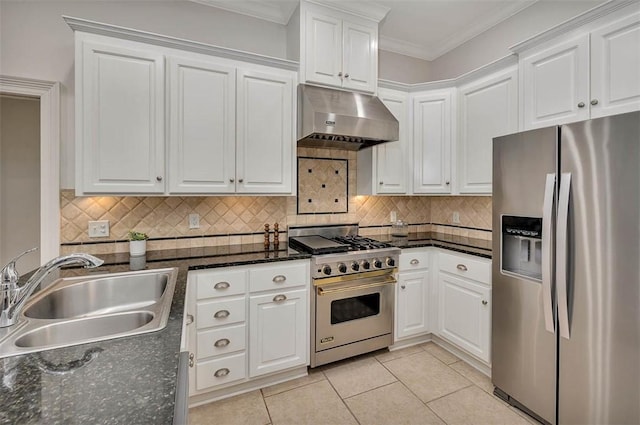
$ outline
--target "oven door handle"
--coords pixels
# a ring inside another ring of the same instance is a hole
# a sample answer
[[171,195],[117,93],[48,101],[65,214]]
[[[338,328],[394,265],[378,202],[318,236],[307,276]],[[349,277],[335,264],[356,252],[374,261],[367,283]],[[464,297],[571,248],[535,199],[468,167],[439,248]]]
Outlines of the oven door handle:
[[336,293],[349,292],[364,289],[378,287],[395,284],[397,282],[395,278],[391,276],[387,276],[383,281],[379,281],[374,283],[370,283],[359,285],[342,287],[338,288],[330,289],[325,289],[322,287],[318,287],[317,292],[319,296],[327,295]]

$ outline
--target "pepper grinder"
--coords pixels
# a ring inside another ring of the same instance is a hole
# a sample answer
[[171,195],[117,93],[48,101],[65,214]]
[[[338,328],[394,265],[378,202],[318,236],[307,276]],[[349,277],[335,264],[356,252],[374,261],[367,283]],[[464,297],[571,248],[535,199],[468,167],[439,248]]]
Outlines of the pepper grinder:
[[274,244],[275,250],[277,250],[279,243],[279,224],[276,222],[274,225]]
[[269,224],[265,224],[264,227],[264,244],[265,250],[268,250],[269,248],[270,243],[269,238],[270,238],[269,233]]

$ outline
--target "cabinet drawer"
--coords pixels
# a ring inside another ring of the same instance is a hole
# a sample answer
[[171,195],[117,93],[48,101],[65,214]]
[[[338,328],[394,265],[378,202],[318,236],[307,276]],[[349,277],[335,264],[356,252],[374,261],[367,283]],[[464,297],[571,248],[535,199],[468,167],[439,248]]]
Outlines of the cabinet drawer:
[[246,324],[237,326],[233,326],[202,331],[197,331],[197,358],[201,359],[231,353],[237,351],[244,350],[246,346]]
[[246,378],[246,353],[242,353],[204,362],[198,362],[196,365],[196,390],[202,390],[240,380]]
[[438,258],[439,266],[439,270],[478,281],[490,285],[491,283],[491,262],[487,260],[476,259],[469,256],[456,255],[440,252]]
[[300,263],[285,265],[281,264],[253,268],[249,270],[249,284],[251,292],[269,290],[276,290],[296,286],[308,286],[310,278],[308,262],[306,263]]
[[198,300],[207,298],[243,294],[246,290],[246,270],[234,270],[232,271],[202,271],[194,272],[196,285],[196,296]]
[[246,304],[245,297],[226,299],[212,301],[198,302],[196,308],[196,321],[197,329],[201,329],[210,327],[230,324],[245,321],[246,313]]
[[399,258],[399,271],[402,272],[412,270],[425,269],[429,268],[429,252],[425,250],[420,249],[416,250],[403,250]]

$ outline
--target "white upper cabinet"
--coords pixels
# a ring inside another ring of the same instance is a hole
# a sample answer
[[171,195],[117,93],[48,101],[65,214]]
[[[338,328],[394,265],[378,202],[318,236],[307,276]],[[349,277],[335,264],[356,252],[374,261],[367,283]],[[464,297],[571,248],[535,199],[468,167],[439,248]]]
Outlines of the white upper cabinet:
[[294,96],[294,78],[288,73],[279,74],[240,70],[238,74],[237,137],[237,191],[243,193],[292,193],[292,163],[294,132],[293,114]]
[[506,70],[491,75],[485,78],[469,83],[458,88],[458,108],[457,169],[458,173],[457,184],[459,193],[477,193],[492,194],[492,141],[494,137],[516,132],[518,128],[518,102],[517,67],[511,67]]
[[587,34],[564,41],[544,50],[520,57],[521,89],[523,100],[522,109],[524,130],[588,119],[589,115],[588,101],[589,93],[589,38]]
[[[584,25],[580,31],[573,31],[545,42],[519,51],[522,118],[521,124],[524,130],[628,112],[640,109],[640,13],[637,2]],[[609,7],[618,7],[614,1],[603,5]],[[528,46],[533,43],[528,41],[523,43]],[[570,24],[568,31],[574,28]]]
[[409,101],[407,93],[386,89],[379,89],[378,95],[381,100],[399,122],[399,140],[382,144],[375,147],[376,153],[377,182],[372,183],[377,186],[376,191],[379,194],[406,194],[409,190],[410,150],[409,136],[410,130],[409,125]]
[[450,165],[452,134],[452,94],[455,89],[447,89],[418,94],[413,98],[413,148],[414,166],[413,173],[414,177],[413,186],[413,193],[451,193],[451,169]]
[[169,138],[170,178],[169,190],[173,193],[215,192],[224,193],[232,193],[236,190],[233,181],[235,174],[235,141],[236,69],[202,60],[191,60],[184,58],[170,58],[169,63],[169,84],[170,88],[169,115],[170,134]]
[[106,44],[87,41],[78,41],[76,60],[76,129],[77,191],[81,193],[104,193],[108,192],[131,193],[163,193],[165,189],[164,174],[164,58],[162,54],[130,46],[125,43]]
[[600,27],[591,33],[591,114],[592,118],[634,111],[640,109],[640,12]]
[[304,41],[301,45],[303,50],[301,56],[302,61],[301,68],[304,81],[366,92],[375,92],[377,86],[378,44],[378,23],[374,21],[332,9],[313,4],[303,3],[303,9],[304,17],[301,36]]

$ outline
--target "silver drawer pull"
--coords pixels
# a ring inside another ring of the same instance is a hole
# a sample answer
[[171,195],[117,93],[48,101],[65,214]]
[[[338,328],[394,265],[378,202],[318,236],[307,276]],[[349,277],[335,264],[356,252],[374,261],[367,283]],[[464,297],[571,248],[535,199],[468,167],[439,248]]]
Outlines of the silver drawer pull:
[[456,266],[458,270],[462,271],[466,271],[468,270],[466,266],[463,264],[459,264]]
[[230,314],[231,313],[227,310],[219,310],[221,311],[218,311],[214,314],[214,318],[219,319],[227,318]]
[[230,285],[229,282],[223,281],[221,282],[219,282],[214,285],[214,289],[218,290],[227,289],[231,286]]
[[218,348],[222,348],[227,346],[230,344],[230,340],[226,338],[225,338],[217,340],[214,344],[214,346]]
[[278,302],[285,301],[287,299],[286,295],[282,294],[280,295],[276,295],[273,299],[274,302]]
[[271,280],[275,283],[282,283],[286,281],[286,276],[282,275],[277,275]]
[[411,265],[415,265],[419,264],[419,260],[417,259],[412,259],[410,262]]
[[223,369],[218,369],[214,374],[215,377],[219,378],[227,376],[230,372],[231,371],[227,368],[221,368]]
[[186,317],[186,324],[189,325],[193,323],[194,321],[194,316],[190,314],[187,314]]

